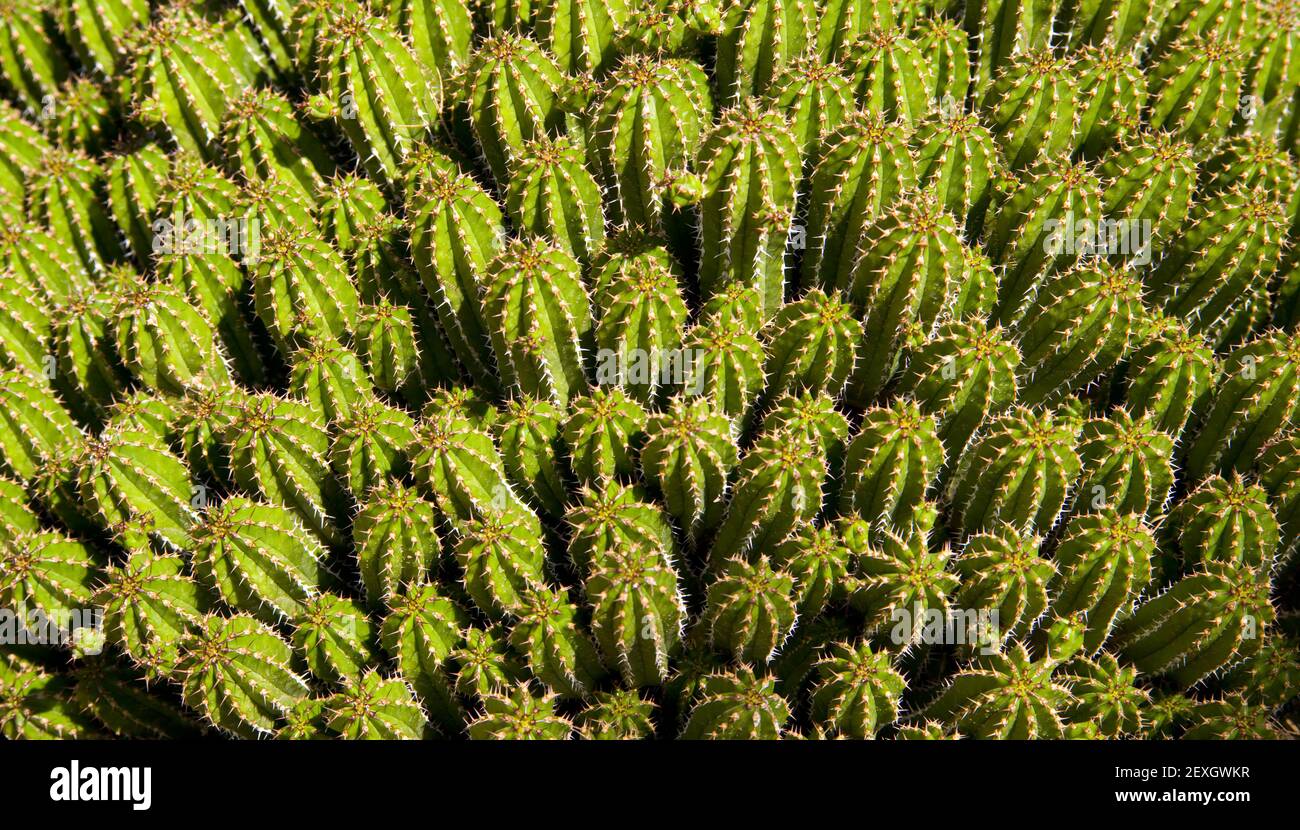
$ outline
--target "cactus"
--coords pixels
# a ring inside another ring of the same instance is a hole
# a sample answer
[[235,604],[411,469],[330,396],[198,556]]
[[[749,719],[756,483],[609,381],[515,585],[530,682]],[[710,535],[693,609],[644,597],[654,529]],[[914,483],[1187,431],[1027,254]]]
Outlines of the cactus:
[[0,372],[0,468],[21,480],[26,481],[34,477],[43,463],[50,459],[58,449],[70,443],[78,428],[53,392],[42,382],[21,371],[10,370]]
[[50,673],[14,654],[0,654],[0,683],[5,691],[0,700],[0,734],[7,740],[34,739],[76,739],[93,737],[95,733],[94,724],[73,704],[71,678],[66,674]]
[[180,150],[216,158],[221,124],[233,101],[248,85],[248,80],[231,57],[216,25],[193,15],[170,13],[156,20],[137,38],[133,38],[130,89],[132,93],[131,105],[143,123],[159,128]]
[[1296,662],[1294,642],[1280,632],[1274,632],[1266,636],[1260,650],[1252,657],[1235,667],[1224,679],[1225,688],[1241,694],[1251,703],[1271,707],[1283,706],[1300,692],[1300,665]]
[[844,587],[850,570],[850,550],[837,535],[835,527],[829,523],[818,526],[808,524],[792,532],[783,543],[773,551],[772,560],[779,570],[789,574],[794,579],[797,611],[800,619],[807,620],[815,618],[832,603],[844,599],[847,593]]
[[530,512],[508,486],[503,463],[486,425],[480,427],[465,413],[452,406],[442,406],[435,400],[427,409],[425,417],[417,427],[417,438],[408,451],[417,480],[426,491],[431,494],[443,515],[457,525],[482,517],[512,514],[531,516]]
[[1192,192],[1196,182],[1196,162],[1192,146],[1163,132],[1130,134],[1098,161],[1097,174],[1103,186],[1101,205],[1102,214],[1114,222],[1119,250],[1096,252],[1109,255],[1113,263],[1147,261],[1175,235],[1184,222],[1192,203]]
[[153,435],[128,429],[114,429],[86,442],[78,457],[77,487],[87,511],[98,518],[102,526],[107,527],[142,516],[152,523],[150,535],[169,547],[181,549],[187,547],[190,531],[196,521],[195,496],[188,470],[182,460]]
[[595,380],[599,386],[618,385],[642,404],[653,404],[663,388],[685,381],[692,357],[682,350],[682,332],[688,313],[676,276],[670,269],[651,259],[639,258],[610,281],[595,299],[602,311],[595,332],[596,353]]
[[342,346],[340,342],[327,334],[307,337],[303,345],[291,353],[288,390],[291,398],[307,403],[314,411],[322,413],[328,422],[338,424],[360,416],[359,411],[366,405],[368,388],[364,383],[368,378],[367,373],[356,353]]
[[104,581],[95,594],[95,603],[104,608],[104,630],[108,641],[120,647],[130,660],[144,669],[147,677],[174,675],[180,655],[179,644],[185,635],[197,630],[210,603],[205,589],[187,574],[184,562],[180,556],[137,551],[119,565],[111,565],[106,569]]
[[1071,487],[1078,477],[1081,465],[1074,445],[1079,425],[1069,416],[1049,411],[1038,413],[1018,405],[1007,414],[993,420],[978,440],[970,445],[958,464],[950,496],[954,509],[956,527],[967,533],[989,527],[995,522],[1005,522],[1020,528],[1044,534],[1053,527],[1065,504]]
[[1122,623],[1116,633],[1116,643],[1119,653],[1145,674],[1167,675],[1173,683],[1187,689],[1212,673],[1253,655],[1259,650],[1261,633],[1276,617],[1268,595],[1268,583],[1247,566],[1231,562],[1211,562],[1173,583],[1167,590],[1143,603]]
[[691,397],[704,397],[734,421],[746,421],[752,404],[763,388],[764,382],[763,366],[765,354],[755,332],[739,321],[723,322],[716,319],[707,319],[704,323],[696,326],[686,333],[683,345],[683,354],[691,358],[690,371],[685,374],[682,392]]
[[291,641],[296,651],[304,655],[308,669],[313,676],[328,683],[351,684],[361,679],[362,674],[376,662],[374,656],[376,635],[361,603],[322,591],[308,599],[294,619]]
[[519,615],[510,634],[510,645],[525,656],[530,672],[547,686],[563,697],[587,698],[606,673],[595,644],[586,632],[577,625],[578,609],[562,594],[547,587],[526,589]]
[[261,250],[253,275],[254,298],[257,316],[272,334],[281,350],[288,351],[304,336],[330,335],[342,339],[355,328],[359,305],[356,289],[348,277],[346,266],[339,254],[323,240],[308,231],[276,229],[262,241]]
[[717,87],[725,102],[734,103],[748,96],[761,95],[766,91],[780,67],[805,51],[811,43],[814,35],[814,5],[807,0],[785,3],[768,0],[727,0],[722,11],[722,29],[717,48]]
[[617,58],[616,35],[629,13],[628,4],[620,0],[611,3],[595,4],[562,0],[548,0],[538,4],[535,26],[538,39],[556,58],[561,71],[572,76],[592,75],[598,76],[604,73]]
[[1296,172],[1290,168],[1288,155],[1271,136],[1248,133],[1225,142],[1208,160],[1202,173],[1201,190],[1205,198],[1212,198],[1238,184],[1251,188],[1262,187],[1278,199],[1290,203],[1297,184]]
[[407,452],[417,437],[415,423],[404,411],[386,405],[371,397],[359,402],[351,414],[336,423],[336,434],[330,450],[330,466],[352,496],[359,502],[365,501],[374,489],[409,471],[410,461]]
[[32,510],[29,504],[30,499],[24,487],[17,481],[0,477],[0,539],[9,540],[21,534],[33,533],[40,530],[40,519]]
[[482,715],[468,725],[469,737],[474,740],[564,740],[571,737],[574,727],[570,721],[555,712],[555,695],[549,693],[538,698],[523,684],[501,692],[485,694],[483,698],[484,710]]
[[991,259],[1005,266],[999,287],[998,320],[1006,326],[1023,314],[1026,304],[1033,299],[1048,274],[1064,270],[1078,261],[1082,253],[1081,246],[1068,243],[1077,228],[1096,228],[1101,218],[1100,205],[1101,187],[1096,175],[1083,162],[1075,163],[1062,156],[1043,159],[1026,173],[1027,179],[1000,205],[992,222],[986,230],[986,242]]
[[838,487],[843,477],[843,469],[850,428],[849,421],[837,408],[836,400],[825,394],[800,393],[785,395],[778,399],[766,413],[761,424],[761,434],[778,437],[786,435],[797,441],[807,440],[824,454],[826,467],[822,503],[824,507],[833,504],[838,500]]
[[560,106],[561,98],[568,91],[563,72],[550,55],[534,40],[514,33],[500,31],[480,43],[470,58],[464,76],[459,82],[463,88],[462,96],[467,100],[474,137],[494,179],[501,188],[509,181],[516,161],[526,142],[548,135],[557,135],[565,130],[565,115]]
[[40,4],[31,5],[7,0],[0,7],[0,84],[29,110],[39,111],[47,98],[55,93],[58,85],[70,74],[70,69],[61,50],[55,46],[49,32],[49,8]]
[[1052,22],[1062,4],[1059,0],[977,0],[964,6],[965,29],[973,44],[977,45],[978,60],[973,62],[973,83],[978,94],[984,92],[992,82],[1014,59],[1017,54],[1041,49],[1047,46],[1052,34]]
[[679,642],[686,611],[677,583],[677,577],[664,551],[644,546],[634,545],[610,550],[592,569],[585,586],[592,613],[592,631],[607,665],[616,672],[633,688],[661,685],[667,677],[669,657]]
[[639,491],[610,482],[598,490],[584,488],[580,502],[569,511],[565,519],[573,530],[568,549],[569,558],[580,571],[585,573],[607,564],[606,559],[617,550],[645,548],[671,556],[674,546],[672,530],[658,506],[643,500]]
[[680,736],[683,740],[774,740],[781,737],[791,713],[788,703],[775,691],[775,680],[770,677],[758,677],[748,667],[742,667],[733,673],[709,675],[702,680],[699,703],[692,709]]
[[923,413],[917,403],[901,400],[891,406],[872,409],[864,414],[861,427],[849,447],[845,463],[848,479],[841,496],[840,511],[845,514],[855,513],[876,527],[905,527],[916,511],[924,505],[927,493],[944,462],[945,454],[933,418]]
[[1014,170],[1030,169],[1036,160],[1052,158],[1073,149],[1080,119],[1084,114],[1076,109],[1078,95],[1073,74],[1077,69],[1068,61],[1060,59],[1047,50],[1037,49],[1014,57],[992,84],[984,96],[983,109],[991,130],[1000,140],[1007,163]]
[[89,606],[93,593],[93,582],[99,570],[93,551],[83,543],[68,538],[58,533],[38,530],[29,534],[21,534],[5,545],[3,578],[0,578],[0,603],[17,615],[20,625],[26,625],[28,612],[40,612],[49,621],[61,621],[73,612]]
[[738,557],[720,564],[718,579],[709,588],[705,616],[709,640],[714,648],[742,664],[761,666],[771,662],[793,629],[797,616],[796,599],[793,576],[773,568],[767,557],[760,557],[754,564]]
[[889,27],[899,19],[893,0],[833,0],[819,6],[815,30],[815,41],[818,53],[826,62],[841,58],[862,37],[872,32]]
[[201,524],[193,530],[195,569],[200,579],[220,596],[226,604],[269,622],[298,617],[317,593],[326,575],[324,563],[326,552],[290,509],[274,504],[260,503],[241,497],[232,497],[207,511]]
[[506,401],[506,412],[496,426],[496,433],[506,472],[512,484],[520,489],[530,503],[552,517],[563,515],[568,498],[564,476],[559,461],[562,454],[561,437],[563,410],[548,401],[527,396]]
[[307,194],[314,200],[314,192],[319,191],[322,198],[319,211],[322,226],[331,242],[346,256],[353,256],[363,246],[360,237],[361,228],[378,214],[382,214],[388,209],[383,190],[370,179],[363,176],[351,174],[339,174],[323,182]]
[[1241,695],[1234,695],[1221,700],[1212,700],[1197,705],[1192,711],[1192,722],[1182,736],[1186,740],[1274,740],[1280,737],[1279,731],[1270,718],[1269,708],[1255,705]]
[[1285,232],[1282,204],[1265,189],[1236,186],[1218,197],[1202,203],[1192,210],[1183,233],[1171,243],[1168,251],[1146,282],[1153,301],[1169,315],[1186,321],[1194,332],[1205,333],[1213,339],[1229,328],[1230,319],[1254,285],[1275,267]]
[[578,727],[583,738],[594,740],[631,740],[651,738],[654,732],[653,714],[657,706],[651,701],[644,700],[633,690],[597,693],[593,703],[578,716]]
[[160,739],[192,738],[201,734],[200,728],[186,717],[180,709],[169,700],[150,694],[148,688],[133,671],[121,669],[108,660],[101,659],[85,663],[74,672],[75,684],[73,699],[76,706],[91,716],[115,736],[124,738]]
[[936,195],[942,208],[956,218],[960,226],[970,233],[983,226],[984,216],[993,195],[993,187],[1003,164],[993,136],[976,115],[956,110],[949,112],[941,111],[918,122],[912,142],[916,150],[916,175],[922,189]]
[[382,299],[378,304],[359,306],[356,327],[356,348],[375,388],[413,400],[421,399],[420,356],[411,310],[405,306],[396,306]]
[[869,32],[853,45],[851,74],[858,101],[864,109],[881,114],[910,125],[923,117],[930,109],[935,82],[932,78],[933,68],[927,64],[920,44],[898,28],[882,28]]
[[723,27],[721,3],[710,0],[652,0],[652,2],[632,5],[622,29],[618,34],[618,49],[629,54],[646,53],[665,56],[689,56],[702,46],[702,39],[720,34]]
[[545,586],[545,551],[538,539],[531,535],[530,523],[518,514],[490,515],[466,525],[455,548],[455,557],[464,575],[465,588],[478,608],[490,614],[522,614],[527,610],[531,591]]
[[516,656],[506,648],[502,632],[498,629],[471,628],[464,630],[464,644],[451,652],[451,661],[458,667],[455,687],[458,694],[486,701],[490,697],[502,694],[525,678],[526,672]]
[[959,673],[941,695],[923,710],[925,717],[950,723],[963,735],[976,738],[1027,739],[1064,737],[1062,716],[1071,699],[1068,687],[1052,678],[1058,661],[1048,658],[1033,661],[1023,646],[1016,644],[1003,653],[983,656],[970,668]]
[[353,536],[366,596],[371,606],[378,606],[423,583],[429,568],[437,562],[438,554],[437,515],[432,504],[419,498],[415,492],[397,482],[382,482],[368,493],[361,510],[353,520]]
[[674,199],[672,184],[696,152],[708,121],[712,100],[706,76],[694,62],[677,59],[659,59],[641,55],[629,55],[612,72],[594,104],[593,129],[602,185],[614,194],[612,218],[626,225],[651,225],[664,221]]
[[764,398],[772,400],[787,392],[801,390],[837,395],[844,387],[854,363],[855,347],[862,338],[863,326],[853,317],[852,308],[834,295],[829,296],[815,287],[797,301],[786,303],[772,318],[765,371],[768,381]]
[[130,430],[145,433],[163,444],[170,443],[178,413],[174,399],[151,391],[142,389],[123,397],[109,408],[104,426],[105,430]]
[[28,222],[19,223],[0,230],[0,268],[12,274],[15,284],[27,286],[53,306],[61,306],[77,295],[91,289],[91,282],[81,270],[77,262],[46,230]]
[[394,189],[401,178],[403,165],[412,149],[435,120],[441,105],[441,79],[436,68],[424,65],[404,40],[388,28],[382,19],[362,9],[332,20],[324,42],[327,46],[318,57],[316,83],[321,91],[310,102],[309,110],[314,117],[334,120],[357,152],[369,174]]
[[381,625],[380,638],[384,651],[396,662],[401,676],[409,682],[435,722],[448,731],[455,732],[463,728],[463,712],[453,693],[452,682],[447,672],[449,660],[462,639],[462,629],[467,623],[466,613],[454,603],[439,594],[432,584],[411,585],[406,594],[389,598],[391,610]]
[[[248,318],[243,312],[240,300],[249,286],[248,278],[232,258],[223,253],[205,254],[188,254],[172,253],[158,256],[155,260],[155,269],[169,287],[184,293],[187,300],[201,310],[206,320],[200,322],[192,309],[175,315],[179,319],[189,319],[196,328],[209,327],[219,335],[222,352],[227,357],[235,374],[252,386],[266,379],[266,366]],[[141,301],[150,293],[159,292],[164,303],[171,297],[165,289],[151,287],[120,299],[119,304],[125,306],[130,300]],[[198,351],[207,356],[208,362],[215,362],[218,356],[210,337]],[[215,379],[220,377],[220,369],[216,369]]]
[[811,519],[821,509],[822,487],[827,472],[824,452],[807,436],[794,432],[778,433],[761,436],[738,465],[734,489],[725,517],[719,528],[710,552],[711,561],[719,564],[740,553],[752,555],[770,551],[797,525]]
[[224,441],[229,445],[234,481],[244,492],[289,508],[305,529],[326,546],[339,545],[343,537],[333,517],[339,516],[340,489],[329,467],[329,437],[325,425],[309,407],[297,401],[263,393],[249,398],[231,422]]
[[953,604],[956,608],[988,611],[995,630],[976,632],[978,641],[967,644],[983,649],[1000,647],[1009,637],[1023,638],[1048,609],[1048,586],[1058,570],[1055,562],[1038,556],[1041,539],[1009,525],[1001,525],[969,537],[956,560],[956,568],[963,581]]
[[191,306],[182,292],[162,284],[148,284],[142,281],[137,281],[120,294],[117,310],[117,351],[126,367],[142,382],[150,388],[173,395],[181,395],[189,386],[203,383],[221,385],[229,383],[231,379],[225,356],[219,348],[213,348],[218,336],[211,321],[197,309]]
[[147,0],[112,0],[103,3],[86,0],[66,0],[58,5],[58,17],[59,27],[82,66],[91,69],[100,77],[112,80],[128,67],[130,40],[148,23],[150,11]]
[[[873,533],[865,523],[851,522],[842,530],[851,548],[857,551],[857,577],[850,603],[864,616],[869,634],[883,634],[888,630],[888,643],[898,649],[906,649],[920,639],[928,615],[937,613],[947,619],[950,600],[959,585],[959,578],[948,569],[952,553],[946,546],[934,552],[929,549],[926,530],[913,526]],[[874,538],[874,543],[864,544],[862,538]]]
[[737,466],[739,456],[732,423],[708,400],[674,397],[666,412],[649,416],[645,429],[646,438],[640,454],[642,476],[661,494],[665,507],[692,540],[717,525],[721,518],[729,473]]
[[919,185],[918,172],[909,145],[910,131],[906,126],[893,123],[878,114],[862,113],[852,117],[825,140],[827,149],[813,171],[808,199],[807,250],[803,260],[802,274],[805,285],[819,284],[827,290],[846,286],[867,228],[903,193]]
[[892,667],[889,655],[885,652],[874,652],[868,644],[835,643],[816,665],[817,679],[810,697],[813,721],[828,733],[852,739],[866,739],[897,719],[902,694],[906,687],[904,677]]
[[1189,32],[1174,42],[1163,59],[1153,66],[1148,80],[1150,91],[1149,125],[1154,129],[1167,131],[1202,147],[1214,144],[1228,132],[1237,104],[1246,62],[1241,47],[1233,39],[1210,32],[1195,34]]
[[943,323],[930,339],[912,349],[907,365],[899,381],[897,391],[915,400],[922,411],[935,416],[938,435],[950,460],[959,458],[972,437],[987,420],[1000,414],[1015,401],[1018,387],[1019,351],[1000,328],[990,328],[978,321]]
[[1073,517],[1066,525],[1055,554],[1059,574],[1052,584],[1053,596],[1051,611],[1057,618],[1079,613],[1085,614],[1087,623],[1083,638],[1083,651],[1092,655],[1105,644],[1117,620],[1127,615],[1135,600],[1151,583],[1156,547],[1154,537],[1138,513],[1124,513],[1112,508],[1100,512]]
[[838,287],[846,289],[855,306],[863,311],[865,336],[859,348],[859,360],[850,382],[849,401],[862,404],[873,400],[894,373],[905,328],[929,334],[952,295],[965,264],[959,226],[932,197],[925,195],[908,201],[876,221],[861,238],[862,251],[849,274],[849,283]]
[[1189,331],[1181,322],[1162,316],[1152,321],[1151,331],[1144,344],[1134,350],[1129,360],[1126,396],[1133,414],[1151,418],[1156,428],[1173,436],[1181,434],[1198,400],[1208,392],[1216,370],[1213,354],[1202,338]]
[[841,125],[855,110],[853,86],[843,67],[837,63],[824,63],[820,57],[809,52],[794,58],[775,75],[766,94],[774,109],[792,114],[789,119],[792,130],[798,143],[806,174],[821,153],[823,138]]
[[1239,477],[1228,479],[1213,475],[1184,498],[1170,513],[1171,524],[1178,529],[1178,546],[1182,552],[1182,565],[1189,571],[1205,563],[1226,563],[1242,565],[1255,570],[1268,570],[1280,543],[1280,530],[1278,522],[1270,508],[1266,491],[1258,485],[1249,485]]
[[543,135],[522,145],[517,155],[506,192],[508,212],[512,220],[523,232],[549,238],[585,265],[593,252],[600,245],[604,231],[600,189],[585,165],[584,154],[572,140],[566,137],[553,139]]
[[237,207],[249,227],[256,225],[259,230],[259,239],[276,231],[320,234],[319,222],[314,214],[315,205],[303,196],[289,184],[277,178],[258,179],[242,182]]
[[1083,0],[1074,11],[1070,27],[1069,38],[1072,43],[1125,47],[1130,47],[1139,52],[1145,52],[1159,34],[1171,4],[1166,0]]
[[450,77],[467,62],[471,49],[473,30],[473,22],[470,7],[462,0],[400,0],[388,4],[389,22],[411,43],[413,52],[424,66],[437,70],[441,77]]
[[538,240],[514,242],[494,261],[484,289],[484,312],[489,324],[493,348],[502,379],[521,392],[565,404],[588,387],[585,353],[590,350],[593,326],[589,299],[581,282],[579,264],[560,247]]
[[62,84],[54,95],[45,96],[43,112],[48,114],[44,121],[44,129],[58,144],[96,154],[104,149],[112,126],[113,110],[105,88],[95,80],[83,77],[71,79]]
[[101,418],[105,406],[120,392],[126,381],[126,374],[115,353],[113,336],[110,328],[115,299],[109,291],[93,289],[69,298],[64,305],[51,315],[52,330],[50,334],[54,360],[55,386],[64,394],[66,407],[84,421],[92,423]]
[[1137,671],[1131,667],[1121,666],[1113,655],[1104,652],[1091,659],[1080,659],[1067,664],[1062,670],[1061,678],[1069,689],[1073,700],[1066,712],[1066,719],[1073,724],[1093,723],[1103,737],[1113,738],[1139,734],[1143,726],[1143,712],[1149,700],[1149,693],[1137,685]]
[[427,724],[411,688],[401,678],[385,678],[376,670],[371,669],[353,681],[342,691],[329,698],[325,706],[329,729],[346,739],[357,740],[418,740],[424,738]]
[[41,311],[42,299],[34,288],[19,283],[16,275],[2,273],[6,283],[0,296],[0,368],[21,370],[33,378],[42,378],[48,376],[47,342],[51,334],[50,319]]
[[1300,405],[1300,363],[1300,336],[1277,330],[1264,335],[1234,351],[1224,359],[1223,369],[1197,435],[1187,452],[1185,473],[1190,480],[1197,481],[1216,471],[1245,471],[1263,446],[1296,419]]
[[1288,545],[1285,541],[1280,551],[1283,555],[1293,552],[1300,537],[1300,481],[1300,434],[1293,430],[1278,437],[1262,450],[1258,459],[1259,482],[1268,493],[1270,502],[1283,533],[1283,539],[1293,540]]
[[177,670],[180,674],[185,703],[213,726],[237,736],[249,738],[270,734],[293,706],[308,696],[309,690],[306,680],[292,669],[293,649],[272,629],[248,616],[238,615],[226,618],[209,615],[182,642],[182,656]]
[[1078,75],[1080,89],[1088,90],[1087,105],[1078,117],[1076,144],[1083,152],[1095,157],[1140,130],[1142,110],[1146,97],[1146,79],[1142,72],[1136,55],[1129,49],[1085,47],[1073,69]]
[[49,141],[38,129],[23,118],[22,114],[6,101],[0,104],[0,157],[0,192],[17,201],[24,200],[26,183],[38,166],[42,157],[53,149]]
[[1291,120],[1289,87],[1296,75],[1295,49],[1297,29],[1300,19],[1293,4],[1282,2],[1262,4],[1261,23],[1278,34],[1274,37],[1262,39],[1249,63],[1243,89],[1250,92],[1249,98],[1258,109],[1250,126],[1263,136],[1281,130]]
[[54,148],[43,155],[27,183],[28,205],[28,219],[45,226],[60,245],[72,252],[85,272],[97,277],[105,271],[109,263],[120,256],[121,248],[110,214],[97,196],[104,180],[104,171],[95,161],[78,151]]
[[761,291],[761,308],[765,318],[777,309],[785,297],[785,249],[794,210],[800,168],[799,147],[783,115],[763,108],[751,98],[722,114],[717,125],[704,139],[697,162],[704,190],[700,206],[701,242],[700,289],[706,300],[734,281],[758,286]]
[[262,88],[250,88],[230,104],[221,132],[221,142],[233,172],[238,172],[247,180],[274,178],[297,190],[303,198],[312,199],[325,188],[326,178],[333,172],[334,164],[325,147],[298,115],[290,101],[278,93]]
[[1113,506],[1119,512],[1143,514],[1152,521],[1163,513],[1176,477],[1170,463],[1174,453],[1174,438],[1167,433],[1160,431],[1151,417],[1133,418],[1126,410],[1116,409],[1106,418],[1089,419],[1084,424],[1078,448],[1082,468],[1073,508],[1075,512],[1091,512]]
[[571,468],[581,484],[593,486],[614,477],[625,478],[633,476],[637,468],[636,443],[647,414],[642,407],[617,388],[608,391],[597,387],[590,395],[572,401],[570,413],[562,426],[563,443],[569,448]]
[[502,240],[502,211],[494,200],[470,177],[450,171],[438,171],[415,191],[411,217],[411,250],[421,279],[435,305],[439,319],[457,357],[472,377],[492,391],[496,384],[485,312],[480,300],[480,290],[486,284],[489,266]]
[[1080,266],[1055,276],[1042,286],[1031,310],[1016,322],[1015,333],[1021,356],[1020,401],[1030,406],[1054,403],[1073,390],[1090,382],[1114,368],[1128,351],[1144,314],[1141,283],[1126,273],[1100,262],[1091,266]]

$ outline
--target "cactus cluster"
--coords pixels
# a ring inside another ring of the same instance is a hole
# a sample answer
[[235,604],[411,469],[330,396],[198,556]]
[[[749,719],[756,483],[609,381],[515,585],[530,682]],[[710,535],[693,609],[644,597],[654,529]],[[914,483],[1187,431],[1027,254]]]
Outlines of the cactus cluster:
[[875,0],[535,0],[0,0],[0,190],[11,213],[0,234],[0,734],[6,738],[95,737],[610,739],[1273,737],[1300,732],[1300,82],[1293,56],[1297,0],[1030,3]]

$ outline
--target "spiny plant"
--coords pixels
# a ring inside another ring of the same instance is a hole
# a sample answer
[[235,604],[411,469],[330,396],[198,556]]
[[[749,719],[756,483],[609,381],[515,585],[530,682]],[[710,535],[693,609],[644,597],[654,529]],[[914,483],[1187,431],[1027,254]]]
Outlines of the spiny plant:
[[0,192],[14,208],[0,236],[0,607],[58,616],[102,610],[102,624],[0,654],[0,733],[7,737],[545,738],[1233,738],[1294,732],[1300,285],[1300,78],[1296,3],[1249,0],[972,0],[963,4],[882,0],[384,0],[64,0],[51,4],[0,0]]

